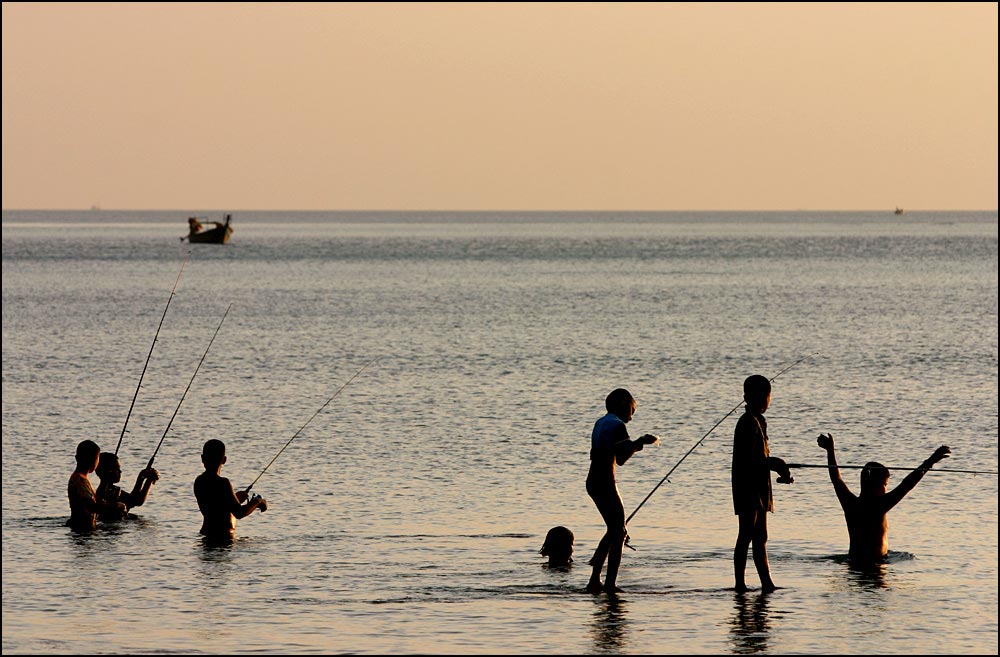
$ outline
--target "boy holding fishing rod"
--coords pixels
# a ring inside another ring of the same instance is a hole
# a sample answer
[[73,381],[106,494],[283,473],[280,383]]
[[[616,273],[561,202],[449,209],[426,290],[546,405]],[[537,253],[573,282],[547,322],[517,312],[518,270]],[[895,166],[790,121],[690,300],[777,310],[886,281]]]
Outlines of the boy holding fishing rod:
[[[596,422],[592,434],[591,462],[585,488],[604,519],[607,529],[589,563],[594,568],[586,589],[590,593],[606,592],[613,594],[621,591],[616,582],[627,534],[624,507],[615,479],[615,465],[622,465],[636,452],[642,450],[645,445],[657,444],[658,439],[655,435],[646,434],[635,440],[630,440],[625,426],[632,418],[638,405],[627,389],[619,388],[611,392],[606,399],[607,414]],[[606,559],[608,564],[606,577],[603,585],[599,578]]]
[[228,478],[222,477],[220,473],[222,465],[227,461],[224,442],[216,439],[210,439],[205,443],[201,457],[206,471],[198,476],[194,483],[194,492],[204,521],[199,533],[212,540],[232,540],[235,536],[236,520],[246,517],[258,508],[263,512],[267,510],[267,501],[258,495],[249,498],[246,491],[235,492]]
[[739,531],[734,551],[735,588],[739,592],[746,592],[745,572],[748,550],[752,542],[754,562],[764,593],[777,589],[771,578],[766,550],[767,532],[767,512],[773,512],[773,501],[770,474],[772,470],[780,474],[776,482],[790,484],[794,481],[787,465],[782,459],[770,456],[766,421],[763,415],[771,403],[771,381],[761,375],[753,375],[744,380],[745,413],[738,420],[734,436],[731,478],[735,514],[739,517]]
[[[99,513],[99,518],[105,522],[112,522],[126,518],[129,509],[143,505],[147,498],[151,487],[159,478],[158,472],[151,467],[143,469],[138,475],[134,486],[131,492],[125,492],[117,485],[121,479],[121,467],[119,459],[114,453],[104,452],[100,454],[96,472],[100,482],[96,492],[96,497],[98,501],[108,505],[107,509]],[[119,502],[125,508],[118,508]]]
[[905,477],[891,492],[886,490],[890,474],[889,469],[877,462],[868,462],[860,473],[860,495],[853,494],[841,477],[836,458],[834,440],[830,434],[820,434],[816,443],[826,451],[830,477],[846,519],[850,539],[849,560],[853,567],[867,567],[883,562],[888,552],[887,525],[887,513],[908,494],[934,465],[950,455],[950,448],[942,445],[918,468]]

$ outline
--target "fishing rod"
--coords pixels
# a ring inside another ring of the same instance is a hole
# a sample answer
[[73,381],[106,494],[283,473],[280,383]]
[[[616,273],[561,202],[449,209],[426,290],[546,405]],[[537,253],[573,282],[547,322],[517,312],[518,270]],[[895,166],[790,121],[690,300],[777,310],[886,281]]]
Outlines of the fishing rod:
[[140,377],[138,385],[134,395],[114,453],[117,456],[121,444],[142,383],[143,378],[145,373],[158,337],[159,332],[165,317],[171,301],[174,296],[182,272],[191,255],[190,250],[182,263],[173,287],[162,315]]
[[[747,402],[741,401],[715,424],[712,428],[701,437],[669,471],[626,519],[626,524],[635,516],[638,511],[653,494],[668,478],[676,469],[721,423],[731,415],[741,406]],[[772,382],[786,372],[811,357],[812,353],[795,361],[780,371],[768,380]]]
[[231,302],[207,347],[178,404],[153,454],[149,460],[147,465],[147,469],[152,468],[153,462],[181,406],[197,374],[222,326],[233,304]]
[[248,496],[251,489],[277,459],[280,455],[291,443],[322,410],[329,404],[358,376],[366,369],[380,358],[378,355],[362,367],[335,392],[300,428],[285,444],[263,470],[244,491]]
[[[995,475],[999,473],[995,471],[955,469],[924,467],[905,467],[881,466],[888,470],[910,471],[923,470],[930,472],[957,473]],[[869,466],[853,465],[832,465],[810,464],[787,463],[787,468],[815,468],[836,469],[840,468],[851,469],[864,469]]]

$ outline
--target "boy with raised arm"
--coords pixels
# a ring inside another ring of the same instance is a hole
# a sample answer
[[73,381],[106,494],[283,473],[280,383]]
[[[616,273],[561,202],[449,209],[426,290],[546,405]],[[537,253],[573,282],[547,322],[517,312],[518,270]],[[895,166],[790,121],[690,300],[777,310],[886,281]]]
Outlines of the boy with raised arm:
[[770,456],[767,432],[767,423],[763,415],[771,403],[771,382],[763,375],[753,375],[744,380],[745,412],[738,421],[734,436],[731,478],[735,514],[739,520],[739,531],[734,551],[735,589],[742,592],[748,591],[745,582],[745,569],[748,550],[752,542],[754,563],[764,592],[772,591],[777,588],[771,578],[766,550],[767,532],[767,512],[773,512],[773,501],[770,474],[772,470],[779,474],[777,483],[793,483],[788,466],[782,459]]
[[[607,528],[590,562],[593,568],[587,591],[593,593],[604,591],[611,594],[621,591],[616,585],[624,545],[627,536],[624,507],[616,484],[615,466],[624,464],[634,453],[643,449],[644,445],[658,443],[658,437],[648,433],[634,441],[630,440],[625,426],[632,418],[638,404],[627,390],[620,388],[611,392],[606,399],[607,414],[596,422],[592,434],[591,462],[585,488],[602,515]],[[605,559],[608,563],[606,578],[602,585],[600,578]]]
[[150,488],[159,478],[158,472],[152,468],[143,469],[138,475],[134,486],[131,492],[125,492],[117,485],[121,479],[121,467],[119,459],[116,454],[105,452],[100,454],[99,461],[96,472],[100,482],[96,492],[96,499],[102,503],[115,505],[120,502],[124,505],[124,509],[114,508],[103,511],[98,515],[103,522],[113,522],[125,518],[129,509],[142,505],[146,501]]
[[940,446],[921,466],[910,473],[891,492],[886,490],[890,474],[888,468],[877,462],[867,462],[860,474],[861,495],[854,495],[843,480],[836,459],[834,441],[830,434],[820,434],[816,443],[826,451],[830,477],[846,519],[850,540],[849,559],[852,566],[866,567],[882,562],[888,551],[887,524],[887,513],[906,496],[935,464],[950,455],[950,447]]
[[245,491],[235,492],[230,481],[220,475],[221,467],[227,460],[224,443],[216,439],[210,439],[205,443],[201,457],[206,471],[198,476],[194,483],[194,492],[204,521],[199,533],[211,539],[232,540],[235,536],[236,520],[244,518],[258,508],[263,512],[267,510],[267,501],[256,495],[248,499]]

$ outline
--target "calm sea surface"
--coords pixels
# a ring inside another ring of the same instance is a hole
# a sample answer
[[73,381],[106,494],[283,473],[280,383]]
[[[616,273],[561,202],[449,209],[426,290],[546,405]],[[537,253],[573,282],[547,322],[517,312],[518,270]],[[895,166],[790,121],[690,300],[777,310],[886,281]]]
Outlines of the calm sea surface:
[[[941,443],[954,453],[940,468],[998,470],[998,213],[977,213],[295,213],[235,213],[230,245],[186,245],[186,212],[4,212],[2,228],[2,647],[4,653],[991,653],[998,652],[998,476],[930,473],[889,516],[890,563],[877,573],[855,573],[844,562],[848,531],[825,470],[799,468],[793,486],[776,486],[768,547],[777,593],[733,593],[732,549],[737,531],[728,482],[734,412],[693,452],[632,519],[618,600],[583,593],[603,524],[584,488],[591,431],[610,389],[627,386],[640,404],[629,431],[662,437],[619,470],[619,486],[629,513],[704,434],[739,403],[747,374],[772,375],[808,356],[776,380],[768,418],[772,454],[797,463],[825,463],[816,435],[833,433],[841,463],[916,467]],[[127,487],[164,439],[155,462],[162,478],[133,519],[83,537],[69,532],[66,487],[77,442],[89,438],[114,451],[172,286],[189,251],[119,451]],[[244,488],[351,376],[378,357],[294,439],[255,486],[271,508],[240,521],[233,547],[204,546],[192,486],[204,440],[222,438],[230,454],[222,474]],[[568,571],[548,570],[538,552],[548,528],[564,524],[576,534],[576,565]],[[192,376],[229,303],[232,308],[194,381]],[[857,491],[857,470],[844,470],[845,480]],[[190,389],[168,432],[167,425],[190,381]],[[750,561],[747,582],[760,586]]]

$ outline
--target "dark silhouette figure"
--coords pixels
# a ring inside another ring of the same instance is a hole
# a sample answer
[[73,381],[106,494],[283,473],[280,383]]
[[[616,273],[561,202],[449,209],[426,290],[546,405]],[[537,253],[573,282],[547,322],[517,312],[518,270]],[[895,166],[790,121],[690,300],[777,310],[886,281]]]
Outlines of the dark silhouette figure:
[[[159,478],[158,472],[152,468],[143,469],[138,475],[134,486],[131,492],[125,492],[117,485],[121,479],[121,464],[116,454],[104,452],[100,454],[99,461],[96,472],[100,482],[96,492],[96,497],[98,501],[108,506],[107,510],[100,512],[98,517],[105,522],[113,522],[126,517],[128,510],[134,507],[141,506],[146,501],[150,488]],[[124,504],[124,510],[116,506],[118,502]]]
[[103,503],[98,501],[88,475],[97,468],[100,457],[100,447],[92,440],[84,440],[78,444],[75,455],[76,467],[68,482],[68,494],[71,516],[66,524],[76,532],[86,532],[95,529],[97,513],[124,513],[125,505],[120,503]]
[[230,481],[220,475],[221,467],[227,461],[224,442],[212,438],[205,443],[201,458],[206,470],[194,481],[194,492],[204,521],[199,532],[210,539],[223,541],[232,540],[235,536],[236,520],[244,518],[258,508],[263,512],[267,510],[267,501],[256,495],[248,499],[246,491],[235,492]]
[[827,452],[830,477],[844,513],[850,538],[849,561],[853,568],[866,568],[883,562],[888,552],[888,532],[887,513],[908,494],[934,465],[950,455],[950,447],[940,446],[920,467],[909,474],[892,490],[887,492],[887,486],[890,475],[889,469],[877,462],[867,462],[860,474],[861,495],[854,495],[843,480],[836,460],[834,440],[830,434],[820,434],[816,443]]
[[[634,453],[643,449],[644,445],[658,443],[658,437],[648,433],[634,441],[630,440],[625,425],[632,419],[637,406],[636,401],[626,389],[620,388],[611,392],[606,399],[607,414],[596,422],[592,434],[591,462],[585,488],[604,519],[607,529],[589,563],[594,568],[586,590],[595,594],[603,590],[609,593],[621,591],[616,585],[623,549],[627,536],[624,507],[616,482],[614,466],[624,464]],[[603,585],[599,579],[606,559],[608,564],[606,578]]]
[[563,526],[556,526],[549,530],[539,552],[543,556],[548,556],[548,567],[568,567],[573,561],[572,557],[575,537],[571,530]]
[[771,578],[766,550],[767,532],[767,512],[773,512],[773,500],[770,475],[772,470],[780,474],[776,482],[789,484],[794,481],[786,464],[782,459],[770,456],[766,421],[763,415],[771,403],[771,383],[765,376],[753,375],[744,380],[745,412],[738,421],[734,435],[731,477],[734,510],[739,520],[739,531],[734,551],[735,587],[737,591],[746,591],[745,570],[748,549],[752,542],[754,563],[764,592],[777,588]]

